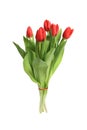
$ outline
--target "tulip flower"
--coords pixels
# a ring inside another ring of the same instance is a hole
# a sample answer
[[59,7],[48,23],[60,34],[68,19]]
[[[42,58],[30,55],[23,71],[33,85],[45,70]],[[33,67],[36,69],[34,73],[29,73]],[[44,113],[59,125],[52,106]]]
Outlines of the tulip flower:
[[63,33],[63,38],[67,39],[70,38],[70,37],[72,34],[74,30],[69,27],[67,27]]
[[33,36],[33,32],[31,27],[30,26],[27,28],[26,35],[27,37],[31,38]]
[[36,34],[36,41],[39,42],[44,41],[46,38],[46,33],[44,29],[45,28],[40,27],[37,31]]
[[51,30],[52,36],[56,36],[58,34],[59,28],[58,24],[54,25],[56,24],[52,24],[51,26]]
[[44,27],[45,31],[50,31],[51,26],[51,22],[49,20],[45,20],[44,23]]

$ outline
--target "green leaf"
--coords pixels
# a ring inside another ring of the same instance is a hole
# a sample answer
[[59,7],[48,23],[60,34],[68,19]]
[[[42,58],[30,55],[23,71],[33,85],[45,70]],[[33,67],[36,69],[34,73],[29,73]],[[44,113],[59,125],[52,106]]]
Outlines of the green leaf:
[[59,56],[58,55],[63,48],[64,48],[67,41],[66,39],[62,39],[60,43],[57,47],[54,54],[55,56]]
[[34,42],[26,37],[23,36],[24,43],[25,45],[25,49],[27,53],[29,50],[31,50],[35,51],[35,47]]
[[36,57],[36,53],[34,51],[30,50],[28,53],[28,57],[30,65],[32,66],[32,63],[33,61]]
[[63,29],[60,29],[56,37],[55,38],[55,43],[58,44],[61,38],[62,30]]
[[52,75],[55,71],[59,65],[61,63],[64,52],[64,48],[67,41],[63,39],[62,39],[60,43],[56,49],[55,53],[54,54],[54,58],[51,65],[50,74],[50,78]]
[[24,58],[26,54],[24,50],[17,44],[14,42],[13,43],[22,57],[23,58]]
[[42,59],[43,59],[45,54],[46,54],[49,49],[49,42],[50,41],[46,40],[45,41],[41,43],[41,50],[40,54]]
[[31,62],[30,56],[31,57],[28,52],[25,57],[23,62],[23,66],[25,71],[31,79],[33,82],[37,82],[37,81],[34,76],[32,67],[30,62]]
[[51,36],[50,41],[50,49],[56,47],[55,37],[53,36]]
[[55,48],[51,48],[50,52],[49,50],[48,53],[47,52],[44,58],[44,60],[49,66],[52,61],[54,57],[54,54]]
[[50,77],[49,73],[50,75],[50,69],[52,61],[53,61],[55,48],[51,48],[51,49],[45,56],[44,60],[47,64],[48,66],[46,79],[47,85],[49,81],[49,75]]
[[62,49],[58,56],[59,57],[55,57],[54,61],[53,61],[51,69],[51,73],[50,76],[52,76],[52,75],[55,71],[61,62],[63,57],[64,51],[64,49]]
[[34,74],[36,79],[40,84],[41,87],[47,87],[45,85],[47,73],[47,69],[48,67],[46,63],[40,59],[38,58],[36,58],[33,62],[32,66],[33,65]]

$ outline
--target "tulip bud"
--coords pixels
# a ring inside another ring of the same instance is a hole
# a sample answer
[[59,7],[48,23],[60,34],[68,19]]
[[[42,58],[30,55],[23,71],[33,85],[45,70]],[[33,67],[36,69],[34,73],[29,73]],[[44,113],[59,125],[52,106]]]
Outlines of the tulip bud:
[[51,26],[51,30],[52,36],[56,36],[58,34],[59,28],[58,24],[54,25],[56,24],[52,24]]
[[45,40],[46,38],[46,33],[43,27],[41,27],[37,30],[36,35],[36,41],[40,42]]
[[33,32],[31,27],[29,25],[28,29],[27,27],[26,36],[30,38],[31,37],[33,36]]
[[44,23],[44,27],[45,31],[49,31],[51,27],[51,22],[49,20],[45,20]]
[[70,37],[74,30],[69,27],[67,27],[63,33],[63,38],[68,39]]

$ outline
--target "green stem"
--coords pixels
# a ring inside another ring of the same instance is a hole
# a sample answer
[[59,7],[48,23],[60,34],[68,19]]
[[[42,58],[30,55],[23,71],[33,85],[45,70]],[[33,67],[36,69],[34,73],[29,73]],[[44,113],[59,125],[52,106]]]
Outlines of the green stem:
[[39,109],[40,113],[43,112],[43,91],[41,90],[39,90],[40,96],[40,104]]
[[43,103],[44,107],[44,109],[47,113],[47,110],[45,102],[47,94],[47,90],[44,90],[43,101],[44,105]]
[[47,92],[47,90],[39,90],[40,96],[40,101],[39,112],[41,113],[45,111],[47,112],[46,104],[45,103]]

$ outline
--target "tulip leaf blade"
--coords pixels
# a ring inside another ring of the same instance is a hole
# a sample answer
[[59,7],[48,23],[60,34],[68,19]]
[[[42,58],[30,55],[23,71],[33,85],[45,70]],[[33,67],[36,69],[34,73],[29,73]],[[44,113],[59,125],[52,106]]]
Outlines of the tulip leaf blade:
[[49,42],[50,41],[46,40],[45,41],[41,43],[41,53],[40,54],[43,60],[45,54],[46,54],[49,49]]
[[17,43],[13,42],[13,43],[17,49],[19,53],[22,57],[24,60],[24,58],[26,54],[25,52]]
[[27,38],[28,37],[23,36],[24,43],[26,52],[29,52],[27,51],[31,50],[35,51],[35,47],[34,42]]
[[35,77],[38,82],[39,82],[41,87],[46,87],[45,84],[45,78],[46,80],[48,66],[47,65],[44,61],[37,57],[33,62],[32,64],[34,72]]
[[37,81],[34,76],[33,71],[31,64],[31,61],[29,53],[27,53],[23,61],[23,64],[24,70],[28,75],[30,77],[32,81],[37,83]]
[[56,49],[54,54],[54,58],[51,65],[50,72],[50,78],[52,75],[58,67],[62,60],[64,52],[64,48],[67,41],[64,39],[62,40],[61,41],[59,45],[58,45]]
[[62,30],[61,28],[55,38],[55,42],[58,46],[58,44],[61,38]]
[[55,48],[51,48],[48,52],[48,54],[47,52],[44,58],[44,60],[49,66],[52,61],[54,57],[54,54]]
[[48,84],[49,80],[50,68],[52,61],[53,61],[55,48],[51,48],[48,52],[48,54],[47,52],[44,58],[44,60],[48,66],[47,72],[46,81]]

